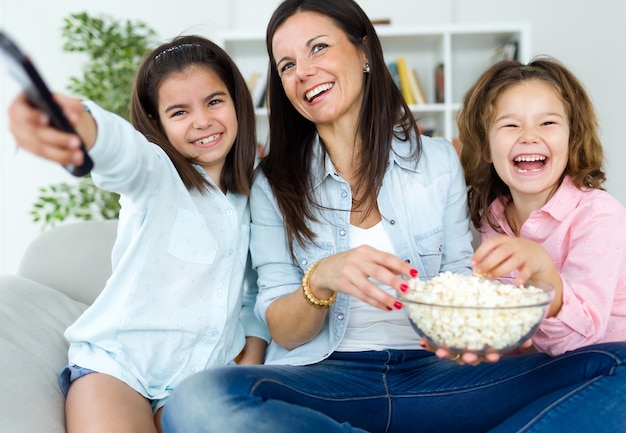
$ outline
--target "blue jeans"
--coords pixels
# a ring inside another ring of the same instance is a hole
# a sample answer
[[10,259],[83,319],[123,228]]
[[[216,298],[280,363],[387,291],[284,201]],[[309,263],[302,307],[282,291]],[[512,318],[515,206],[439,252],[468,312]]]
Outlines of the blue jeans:
[[275,366],[271,365],[220,367],[201,372],[185,380],[172,394],[163,411],[162,426],[165,433],[238,432],[272,433],[395,432],[556,432],[624,432],[626,428],[626,343],[611,343],[587,347],[554,358],[543,354],[506,356],[496,363],[483,363],[477,366],[460,366],[453,362],[439,359],[429,352],[388,350],[375,352],[337,353],[317,364],[306,366]]

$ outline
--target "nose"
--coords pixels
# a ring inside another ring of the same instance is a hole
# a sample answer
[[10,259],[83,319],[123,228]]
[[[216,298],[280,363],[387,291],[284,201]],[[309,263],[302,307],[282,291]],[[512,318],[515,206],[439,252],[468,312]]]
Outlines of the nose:
[[520,139],[522,143],[536,143],[538,140],[538,134],[535,128],[533,127],[525,127],[522,131],[520,138]]
[[211,126],[213,120],[209,113],[203,111],[196,114],[193,119],[193,123],[192,124],[195,129],[205,129]]
[[296,73],[298,78],[302,80],[303,79],[314,74],[315,70],[315,67],[313,62],[306,58],[304,59],[299,59],[296,64]]

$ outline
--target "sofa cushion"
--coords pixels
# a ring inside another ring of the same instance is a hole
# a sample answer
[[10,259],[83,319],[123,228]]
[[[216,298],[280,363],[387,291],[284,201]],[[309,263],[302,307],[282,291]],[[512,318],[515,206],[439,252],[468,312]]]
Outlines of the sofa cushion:
[[111,260],[111,253],[116,236],[118,220],[91,220],[66,223],[53,227],[42,233],[28,246],[21,260],[17,274],[56,289],[83,303],[91,304],[103,289],[106,282],[112,271]]
[[37,432],[58,433],[65,433],[64,416],[64,397],[59,388],[57,376],[62,367],[67,363],[67,352],[68,346],[63,335],[64,331],[88,306],[75,300],[58,291],[23,277],[2,274],[0,278],[0,371],[3,371],[3,391],[0,395],[0,407],[2,411],[2,431],[17,433]]

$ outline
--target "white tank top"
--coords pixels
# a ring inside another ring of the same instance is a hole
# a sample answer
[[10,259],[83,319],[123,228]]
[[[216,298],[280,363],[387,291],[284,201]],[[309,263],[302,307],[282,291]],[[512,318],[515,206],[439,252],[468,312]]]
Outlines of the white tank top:
[[[421,349],[418,336],[412,328],[404,310],[393,309],[392,311],[381,310],[362,301],[355,297],[351,297],[346,331],[342,340],[335,350],[347,352],[392,349]],[[354,248],[361,245],[367,245],[388,253],[395,254],[392,244],[381,220],[378,224],[368,229],[364,229],[351,225],[350,234],[350,247]],[[384,291],[396,296],[396,291],[390,287],[376,282]]]

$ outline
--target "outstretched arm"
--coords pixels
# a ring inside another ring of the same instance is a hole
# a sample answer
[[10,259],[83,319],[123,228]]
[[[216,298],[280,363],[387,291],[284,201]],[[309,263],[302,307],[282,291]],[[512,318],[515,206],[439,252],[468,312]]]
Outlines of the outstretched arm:
[[[74,134],[69,134],[50,126],[48,117],[45,113],[29,105],[24,94],[19,94],[8,107],[9,128],[13,135],[18,146],[32,153],[49,160],[65,165],[71,164],[80,166],[83,162],[83,155],[80,149],[80,138]],[[97,133],[96,124],[91,115],[85,111],[80,100],[54,93],[54,98],[61,107],[63,111],[82,139],[87,150],[91,149],[94,145]]]

